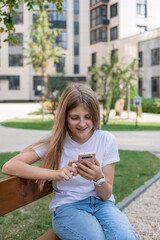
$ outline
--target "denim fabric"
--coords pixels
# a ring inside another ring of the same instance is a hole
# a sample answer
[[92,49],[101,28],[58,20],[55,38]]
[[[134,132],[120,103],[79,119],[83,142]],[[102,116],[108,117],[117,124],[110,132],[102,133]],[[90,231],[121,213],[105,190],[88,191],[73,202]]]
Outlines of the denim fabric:
[[104,239],[113,240],[136,240],[137,238],[135,233],[130,224],[128,220],[122,212],[115,206],[113,202],[109,201],[103,201],[94,197],[89,197],[89,198],[73,203],[69,204],[65,204],[59,207],[57,207],[53,214],[53,227],[55,232],[60,239],[65,240],[106,240]]

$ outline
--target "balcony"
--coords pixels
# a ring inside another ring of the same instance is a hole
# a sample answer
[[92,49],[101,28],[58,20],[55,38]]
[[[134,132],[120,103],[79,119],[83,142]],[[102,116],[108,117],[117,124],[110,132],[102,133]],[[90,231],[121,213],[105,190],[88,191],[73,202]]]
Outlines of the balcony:
[[105,25],[109,25],[110,21],[109,23],[109,19],[101,19],[101,24]]
[[103,3],[101,4],[105,3],[109,3],[109,0],[90,0],[90,7],[92,7],[100,3]]
[[109,23],[109,19],[105,18],[100,16],[101,17],[95,18],[97,19],[92,19],[90,23],[90,28],[94,28],[100,25],[109,25],[110,21]]

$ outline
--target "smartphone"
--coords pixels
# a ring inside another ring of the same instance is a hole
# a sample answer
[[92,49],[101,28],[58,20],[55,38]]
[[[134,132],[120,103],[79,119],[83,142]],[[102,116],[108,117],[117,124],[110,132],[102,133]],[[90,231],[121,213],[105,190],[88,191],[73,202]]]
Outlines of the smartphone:
[[83,160],[87,160],[93,163],[94,164],[95,163],[94,160],[96,154],[93,152],[88,152],[84,153],[80,153],[78,156],[78,160],[80,163],[84,163]]

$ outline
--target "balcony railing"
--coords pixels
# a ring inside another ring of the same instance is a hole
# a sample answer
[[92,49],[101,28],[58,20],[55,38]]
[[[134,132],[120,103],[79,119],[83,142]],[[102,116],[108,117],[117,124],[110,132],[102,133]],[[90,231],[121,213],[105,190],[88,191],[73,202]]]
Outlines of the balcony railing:
[[92,7],[97,4],[100,3],[109,3],[109,0],[90,0],[90,7]]

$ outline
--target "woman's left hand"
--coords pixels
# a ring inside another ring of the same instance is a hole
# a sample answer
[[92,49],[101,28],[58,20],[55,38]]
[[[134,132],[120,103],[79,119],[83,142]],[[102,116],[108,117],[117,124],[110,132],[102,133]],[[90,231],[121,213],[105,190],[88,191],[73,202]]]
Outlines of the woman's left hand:
[[103,177],[103,173],[100,167],[100,165],[99,161],[95,158],[95,163],[91,163],[91,162],[87,160],[83,160],[85,164],[80,163],[78,162],[76,163],[77,167],[77,171],[79,175],[88,180],[92,180],[96,181],[101,178]]

